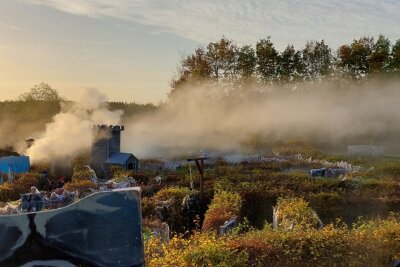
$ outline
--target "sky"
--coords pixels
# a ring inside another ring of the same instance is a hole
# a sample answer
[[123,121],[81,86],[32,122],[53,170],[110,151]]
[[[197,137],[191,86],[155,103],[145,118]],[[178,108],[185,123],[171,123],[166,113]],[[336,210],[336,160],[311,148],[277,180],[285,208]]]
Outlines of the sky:
[[0,0],[0,100],[13,99],[33,86],[43,81],[48,83],[66,97],[73,100],[80,91],[86,88],[96,88],[106,94],[110,100],[143,103],[151,102],[156,104],[165,98],[170,89],[169,82],[179,64],[181,57],[190,53],[197,47],[219,39],[224,36],[233,40],[239,45],[248,44],[254,45],[258,40],[269,36],[280,51],[288,44],[292,44],[299,49],[309,40],[325,40],[334,50],[340,45],[362,36],[376,36],[383,34],[393,41],[400,39],[400,0],[333,0],[329,1],[315,0],[167,0]]

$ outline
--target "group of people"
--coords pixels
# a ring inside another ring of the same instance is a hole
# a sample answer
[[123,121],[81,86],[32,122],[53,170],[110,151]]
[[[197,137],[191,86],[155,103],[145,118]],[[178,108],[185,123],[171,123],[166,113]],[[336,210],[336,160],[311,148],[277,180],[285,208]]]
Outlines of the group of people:
[[37,187],[33,186],[30,188],[30,192],[21,196],[21,210],[24,212],[34,212],[43,210],[44,208],[51,209],[58,208],[69,204],[75,201],[78,194],[77,192],[70,192],[64,189],[65,182],[65,178],[61,177],[56,184],[56,188],[51,192],[49,196],[47,196],[43,193],[39,191]]

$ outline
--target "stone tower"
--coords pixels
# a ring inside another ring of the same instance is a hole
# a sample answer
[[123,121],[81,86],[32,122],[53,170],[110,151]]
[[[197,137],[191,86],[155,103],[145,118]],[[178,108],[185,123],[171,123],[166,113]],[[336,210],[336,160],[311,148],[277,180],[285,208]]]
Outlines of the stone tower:
[[108,172],[106,164],[106,160],[114,153],[120,153],[121,137],[121,131],[124,131],[124,126],[102,125],[98,125],[93,127],[93,137],[91,153],[91,157],[90,166],[96,173],[99,178],[103,178],[107,177]]

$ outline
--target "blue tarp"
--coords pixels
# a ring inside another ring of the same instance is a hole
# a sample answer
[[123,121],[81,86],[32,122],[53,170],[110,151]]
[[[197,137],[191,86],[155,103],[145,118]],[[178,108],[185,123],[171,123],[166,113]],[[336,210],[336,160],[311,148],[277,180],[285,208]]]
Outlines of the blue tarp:
[[0,158],[0,173],[9,174],[7,173],[19,174],[29,172],[30,166],[30,162],[29,157],[25,156],[7,156],[9,157],[4,157]]
[[318,177],[316,176],[324,177],[326,173],[326,168],[322,168],[318,169],[314,169],[310,170],[310,176],[313,177]]

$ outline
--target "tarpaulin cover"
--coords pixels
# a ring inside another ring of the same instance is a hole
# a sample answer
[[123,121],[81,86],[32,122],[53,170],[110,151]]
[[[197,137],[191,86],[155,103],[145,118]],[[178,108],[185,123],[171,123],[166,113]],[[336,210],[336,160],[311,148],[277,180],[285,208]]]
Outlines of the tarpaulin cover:
[[12,173],[19,174],[29,172],[30,166],[30,162],[29,157],[25,156],[7,156],[9,157],[4,157],[0,158],[0,173],[4,173],[7,174],[11,171]]

